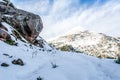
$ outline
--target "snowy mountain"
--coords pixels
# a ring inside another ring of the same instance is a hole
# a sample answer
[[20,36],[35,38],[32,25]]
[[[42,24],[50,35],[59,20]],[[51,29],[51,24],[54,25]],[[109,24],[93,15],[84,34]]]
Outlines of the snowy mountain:
[[67,51],[74,52],[83,53],[94,56],[101,58],[117,58],[118,54],[120,54],[120,43],[119,39],[113,37],[107,36],[105,34],[93,32],[91,31],[87,31],[83,30],[81,31],[77,29],[78,30],[73,30],[70,32],[64,35],[53,39],[49,41],[50,44],[58,49],[62,50],[63,51]]
[[[40,32],[42,31],[43,25],[41,18],[41,17],[35,14],[22,10],[18,9],[10,2],[6,0],[3,1],[5,2],[0,2],[1,13],[0,18],[1,19],[0,24],[0,80],[119,80],[120,78],[120,68],[119,70],[120,65],[115,63],[120,63],[120,57],[116,60],[112,59],[101,59],[83,54],[77,54],[76,51],[72,52],[65,52],[57,50],[49,45],[43,38],[39,36]],[[60,41],[77,41],[75,45],[77,46],[79,41],[80,42],[82,46],[87,45],[85,44],[93,45],[98,43],[99,39],[95,39],[97,38],[101,38],[100,34],[93,34],[99,37],[91,37],[91,35],[94,35],[88,32],[83,32],[84,36],[80,36],[87,41],[94,41],[92,42],[88,42],[80,41],[77,39],[81,39],[77,33],[73,38],[71,36],[66,38],[61,39]],[[118,46],[117,48],[116,43],[119,42],[117,39],[109,37],[108,37],[104,39],[111,41],[111,45],[113,41],[115,46],[113,46],[112,50],[114,49],[117,50]],[[107,46],[107,43],[103,45]],[[84,37],[87,36],[87,38]]]
[[18,40],[17,43],[18,43],[16,47],[16,45],[9,45],[2,41],[0,41],[0,65],[1,63],[0,70],[0,79],[3,80],[119,80],[120,78],[120,68],[119,70],[120,65],[115,63],[113,59],[99,59],[95,57],[90,56],[83,54],[79,54],[71,52],[66,52],[58,51],[52,48],[43,40],[44,44],[45,44],[43,49],[34,45],[30,45],[30,43],[25,43],[21,41]]
[[[32,44],[27,41],[23,38],[18,38],[17,36],[17,40],[15,36],[11,35],[12,40],[14,40],[14,42],[10,42],[0,41],[0,80],[119,80],[120,78],[120,68],[119,70],[120,65],[115,63],[114,60],[115,59],[101,59],[83,54],[78,54],[74,52],[65,52],[59,51],[51,47],[45,40],[40,37],[36,38],[42,43],[40,48],[36,42],[36,44]],[[8,31],[9,34],[13,34],[12,29],[11,27],[7,25]],[[95,38],[96,42],[90,43],[88,44],[93,44],[97,43],[97,40]],[[99,36],[101,34],[96,34],[96,36]],[[61,41],[65,41],[64,37]],[[113,38],[112,40],[117,40]],[[93,36],[92,39],[94,39]]]
[[8,33],[11,37],[13,41],[8,42],[0,40],[0,80],[119,80],[120,78],[120,71],[119,69],[120,65],[115,63],[114,60],[115,59],[101,59],[83,54],[79,54],[72,52],[65,52],[59,51],[51,47],[43,38],[39,37],[37,39],[40,43],[41,41],[41,46],[39,43],[33,44],[27,41],[22,37],[20,35],[16,37],[15,36],[13,32],[13,28],[5,24],[7,26],[8,32]]
[[4,24],[8,30],[7,33],[11,36],[11,40],[9,41],[0,40],[0,80],[119,80],[120,78],[120,71],[119,69],[120,65],[115,63],[115,60],[113,59],[101,59],[83,54],[79,54],[74,52],[64,52],[57,50],[49,45],[42,37],[38,36],[39,37],[35,40],[39,42],[35,42],[34,44],[27,41],[20,35],[16,33],[12,27],[6,24]]

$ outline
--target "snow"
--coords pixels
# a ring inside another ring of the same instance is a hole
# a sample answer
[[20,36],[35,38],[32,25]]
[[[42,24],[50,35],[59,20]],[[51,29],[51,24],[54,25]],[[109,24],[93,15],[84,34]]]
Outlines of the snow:
[[92,31],[77,29],[73,29],[73,30],[69,32],[64,35],[50,40],[49,43],[54,46],[58,49],[65,51],[64,50],[66,49],[62,49],[65,47],[68,48],[68,51],[80,52],[84,52],[86,54],[99,57],[101,56],[103,58],[117,58],[117,56],[120,52],[119,45],[120,44],[119,39],[116,38],[111,36],[108,36],[102,33],[99,33]]
[[[0,41],[0,64],[4,62],[9,64],[11,66],[7,67],[4,67],[0,66],[0,80],[37,80],[38,77],[40,77],[44,80],[119,80],[120,78],[120,68],[119,70],[120,65],[115,63],[113,59],[101,59],[83,54],[79,54],[75,53],[58,51],[54,49],[51,51],[47,50],[48,47],[50,49],[46,42],[46,46],[47,45],[45,50],[44,51],[40,48],[35,46],[29,47],[29,44],[25,43],[23,43],[19,41],[20,44],[17,46],[12,46]],[[11,61],[18,58],[22,59],[25,64],[24,66],[15,65],[11,63]],[[11,58],[7,57],[9,56],[4,56],[3,53],[9,54],[9,55],[14,57]],[[56,68],[52,68],[52,64],[57,65],[57,67]],[[26,45],[28,46],[25,46]]]
[[[59,42],[64,43],[65,41],[65,44],[70,44],[75,46],[79,46],[77,45],[76,44],[80,43],[78,44],[84,46],[89,45],[93,45],[98,44],[101,40],[102,37],[103,39],[103,35],[100,34],[96,32],[92,31],[83,30],[78,28],[76,28],[71,30],[70,31],[63,35],[59,37],[53,38],[47,41],[49,41],[49,42],[53,41],[53,44],[55,42]],[[74,40],[71,40],[72,37]]]

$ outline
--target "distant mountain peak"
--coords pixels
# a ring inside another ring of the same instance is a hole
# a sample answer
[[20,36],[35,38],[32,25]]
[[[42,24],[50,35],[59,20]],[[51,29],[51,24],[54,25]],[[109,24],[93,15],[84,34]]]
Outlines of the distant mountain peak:
[[[73,31],[69,34],[65,34],[65,35],[50,41],[48,42],[52,45],[58,49],[63,50],[63,51],[67,51],[82,52],[86,53],[86,54],[98,57],[107,58],[117,58],[117,55],[120,54],[120,41],[116,38],[109,36],[106,35],[102,33],[98,33],[91,31],[86,30],[82,31],[78,30],[77,31]],[[68,50],[65,49],[65,50],[64,49],[66,45],[66,48],[67,46]],[[72,47],[72,50],[69,49],[70,48]]]

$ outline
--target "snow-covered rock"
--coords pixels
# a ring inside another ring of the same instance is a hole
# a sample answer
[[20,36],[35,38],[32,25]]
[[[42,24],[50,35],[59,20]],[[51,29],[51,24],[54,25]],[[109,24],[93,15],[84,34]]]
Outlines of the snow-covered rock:
[[55,39],[49,41],[50,44],[58,49],[65,51],[80,52],[78,53],[83,52],[86,54],[99,57],[102,58],[117,58],[117,55],[120,54],[120,43],[119,39],[113,37],[107,36],[105,34],[93,32],[91,31],[84,31],[76,30],[78,31],[73,31],[68,33],[63,36],[57,38],[53,38]]
[[[36,14],[29,12],[19,9],[13,5],[14,4],[9,1],[11,0],[2,0],[4,1],[0,1],[0,24],[0,29],[5,27],[3,25],[1,28],[1,24],[2,24],[1,22],[5,22],[6,23],[10,25],[16,30],[18,31],[16,32],[20,32],[18,33],[28,41],[32,43],[33,43],[36,38],[37,37],[38,37],[43,28],[43,24],[40,16]],[[3,34],[8,34],[6,33],[0,30],[0,31]],[[1,35],[1,33],[0,33],[0,37]],[[3,37],[2,37],[3,39],[5,38]]]

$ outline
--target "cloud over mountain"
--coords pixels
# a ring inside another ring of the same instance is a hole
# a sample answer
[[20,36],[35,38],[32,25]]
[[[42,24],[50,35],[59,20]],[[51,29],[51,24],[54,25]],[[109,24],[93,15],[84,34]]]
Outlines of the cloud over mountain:
[[95,2],[89,2],[86,0],[87,1],[83,3],[82,0],[38,0],[40,1],[34,0],[28,0],[30,1],[25,0],[24,2],[16,0],[14,1],[13,1],[17,6],[18,7],[26,10],[29,11],[36,13],[42,16],[43,21],[44,25],[44,29],[42,33],[42,36],[47,39],[63,34],[67,31],[69,31],[69,30],[77,27],[81,27],[88,30],[91,30],[99,32],[109,34],[107,35],[118,36],[120,35],[119,29],[120,31],[120,22],[119,24],[120,18],[120,0],[104,0],[106,1],[100,0],[92,0]]

